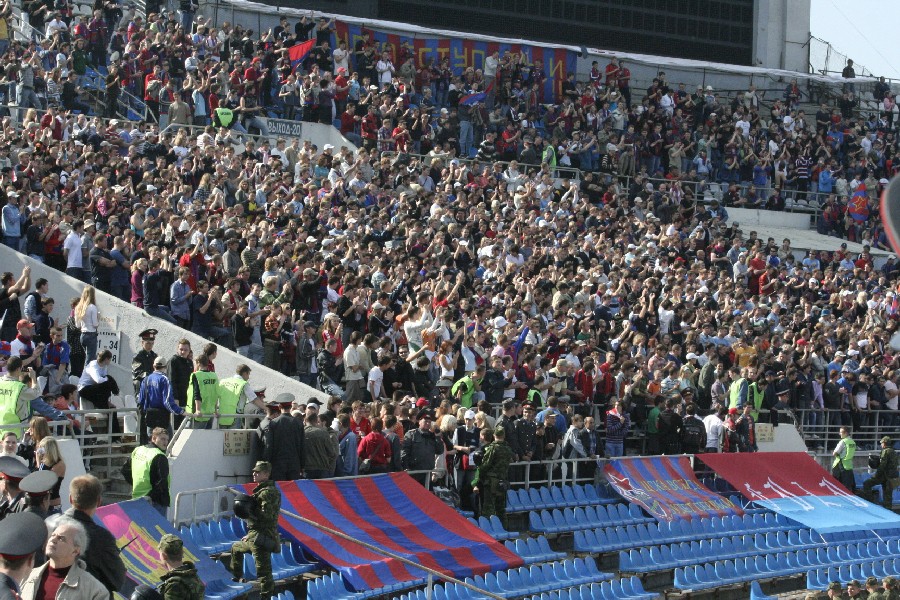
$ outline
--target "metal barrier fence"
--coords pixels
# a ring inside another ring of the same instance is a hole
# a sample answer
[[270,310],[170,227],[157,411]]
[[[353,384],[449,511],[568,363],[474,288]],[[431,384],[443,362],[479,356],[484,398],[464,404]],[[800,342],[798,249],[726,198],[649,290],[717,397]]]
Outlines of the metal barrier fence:
[[838,410],[824,410],[798,409],[793,411],[793,417],[784,412],[780,414],[794,421],[803,438],[812,446],[815,454],[819,456],[831,456],[831,452],[841,439],[839,431],[842,426],[850,427],[859,451],[871,451],[880,452],[879,440],[885,436],[896,438],[900,425],[900,411],[886,410],[867,410],[858,412]]

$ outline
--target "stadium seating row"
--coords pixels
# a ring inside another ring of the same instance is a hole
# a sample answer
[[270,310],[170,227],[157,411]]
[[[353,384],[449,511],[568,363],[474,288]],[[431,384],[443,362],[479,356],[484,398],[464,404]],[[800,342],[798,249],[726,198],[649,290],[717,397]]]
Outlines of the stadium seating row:
[[789,519],[773,513],[740,516],[732,516],[686,520],[677,519],[673,521],[635,525],[578,530],[574,530],[574,549],[578,552],[603,553],[668,543],[683,542],[745,534],[751,531],[766,532],[786,531],[797,528]]
[[[683,591],[691,591],[744,582],[754,579],[782,576],[807,572],[807,576],[815,570],[813,580],[818,579],[820,569],[827,575],[830,569],[836,569],[835,573],[847,575],[847,579],[864,579],[871,574],[877,575],[876,567],[885,571],[896,569],[900,572],[900,558],[894,558],[887,544],[862,543],[848,546],[822,548],[725,560],[693,566],[675,568],[675,587]],[[867,575],[862,569],[862,564],[867,565]]]
[[307,585],[307,600],[362,600],[395,593],[405,589],[422,585],[426,583],[426,579],[418,579],[398,583],[394,585],[360,592],[349,590],[341,573],[333,572],[327,575],[310,580]]
[[589,528],[635,525],[655,521],[654,518],[645,516],[639,505],[620,503],[611,505],[588,506],[583,508],[545,510],[529,512],[530,529],[536,532],[550,534],[570,533]]
[[530,564],[560,560],[566,558],[566,553],[562,552],[556,552],[552,550],[546,537],[540,536],[536,538],[517,539],[513,541],[506,541],[505,544],[508,549],[518,555],[524,560],[526,564]]
[[587,557],[521,567],[466,579],[466,583],[500,596],[511,597],[554,591],[584,584],[595,583],[613,579],[613,574],[600,572],[593,558]]
[[900,558],[888,558],[881,560],[867,561],[846,565],[816,568],[807,572],[807,588],[811,590],[824,590],[831,581],[838,581],[845,585],[854,579],[862,581],[871,576],[881,579],[887,576],[900,576]]
[[558,508],[570,508],[619,503],[622,499],[606,485],[587,485],[533,487],[528,489],[515,490],[511,489],[507,493],[507,512],[509,513]]
[[[655,593],[649,593],[645,591],[641,582],[637,577],[631,577],[577,586],[565,589],[550,591],[531,596],[529,600],[654,600],[660,596]],[[439,585],[434,588],[433,600],[482,600],[487,597],[481,596],[465,587],[450,583],[443,586]],[[417,590],[416,592],[401,596],[397,600],[426,600],[425,590]]]
[[477,521],[473,518],[469,518],[468,521],[480,528],[485,532],[492,536],[496,540],[500,541],[518,538],[521,533],[506,531],[497,515],[492,515],[489,517],[480,516]]

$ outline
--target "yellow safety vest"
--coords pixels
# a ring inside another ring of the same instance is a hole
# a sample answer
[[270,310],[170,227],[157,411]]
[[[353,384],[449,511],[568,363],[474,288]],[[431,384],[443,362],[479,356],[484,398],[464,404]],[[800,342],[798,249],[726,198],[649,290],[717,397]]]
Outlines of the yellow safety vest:
[[199,371],[191,373],[189,382],[187,398],[187,406],[188,412],[193,413],[197,412],[196,404],[194,396],[195,392],[195,388],[199,388],[200,398],[199,408],[201,413],[201,417],[194,419],[198,422],[204,422],[209,420],[209,415],[212,415],[216,410],[219,392],[219,381],[217,376],[214,372],[208,371]]
[[[219,381],[219,412],[222,414],[237,414],[239,410],[243,409],[242,402],[244,391],[248,383],[241,376],[237,375],[236,376]],[[229,427],[234,423],[235,417],[221,417],[218,422],[224,427]]]
[[[133,490],[132,493],[132,499],[140,498],[148,495],[152,488],[150,478],[151,464],[156,457],[165,454],[156,446],[150,447],[145,445],[137,448],[133,451],[131,458],[131,469]],[[171,476],[167,483],[170,484]]]
[[[11,380],[0,380],[0,425],[16,425],[22,422],[17,409],[20,395],[25,387],[25,384],[19,381]],[[21,436],[22,432],[18,428],[7,431],[12,431]],[[5,435],[6,431],[1,432]]]
[[851,471],[853,470],[853,460],[856,450],[856,443],[851,437],[843,438],[846,451],[844,454],[843,458],[839,456],[835,456],[832,467],[834,469],[840,462],[842,465],[844,470]]

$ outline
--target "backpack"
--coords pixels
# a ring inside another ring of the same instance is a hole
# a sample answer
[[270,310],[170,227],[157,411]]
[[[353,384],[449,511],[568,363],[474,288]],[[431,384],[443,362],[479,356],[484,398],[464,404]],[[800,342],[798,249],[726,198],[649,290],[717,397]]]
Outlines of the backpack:
[[693,417],[686,417],[683,422],[682,429],[682,445],[689,446],[695,448],[704,448],[706,441],[706,432],[704,424],[699,420]]

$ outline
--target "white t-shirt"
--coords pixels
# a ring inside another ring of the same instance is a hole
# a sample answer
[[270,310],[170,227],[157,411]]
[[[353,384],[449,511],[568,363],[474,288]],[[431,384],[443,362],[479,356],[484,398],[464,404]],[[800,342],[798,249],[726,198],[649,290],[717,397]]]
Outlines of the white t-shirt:
[[65,239],[63,246],[64,250],[68,250],[67,261],[67,268],[83,268],[82,243],[81,237],[72,230]]
[[383,372],[380,367],[376,366],[369,371],[367,383],[367,389],[372,393],[374,400],[382,397],[383,378],[384,378]]
[[890,398],[890,392],[896,392],[898,389],[897,385],[891,380],[886,380],[884,384],[887,399],[886,404],[887,408],[891,410],[898,410],[898,396],[896,395]]

